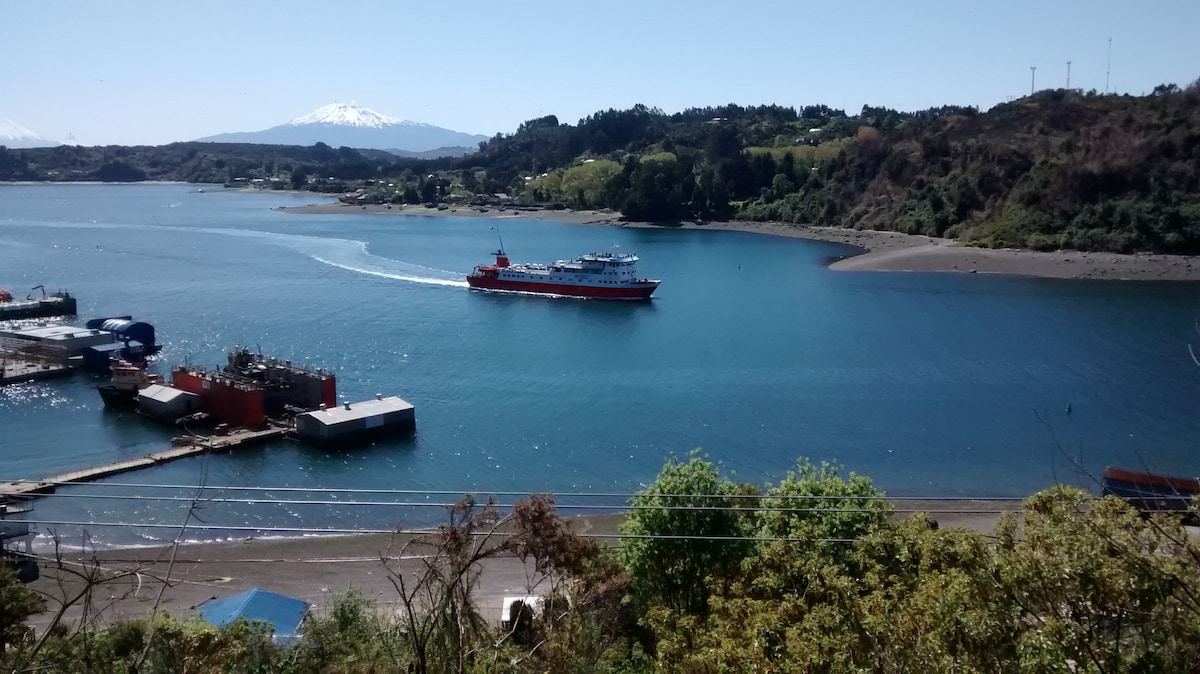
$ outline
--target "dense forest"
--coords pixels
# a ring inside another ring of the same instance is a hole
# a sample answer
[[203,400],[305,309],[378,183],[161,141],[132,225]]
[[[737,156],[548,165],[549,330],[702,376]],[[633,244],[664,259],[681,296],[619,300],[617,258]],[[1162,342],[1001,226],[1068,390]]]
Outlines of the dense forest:
[[[1001,516],[992,533],[940,526],[926,514],[895,514],[868,478],[801,459],[783,481],[763,487],[735,483],[701,455],[668,461],[655,482],[632,498],[619,546],[580,536],[556,511],[553,495],[530,495],[503,514],[497,504],[466,497],[449,509],[447,524],[380,555],[378,572],[392,579],[396,595],[368,598],[352,592],[308,615],[297,645],[275,643],[265,625],[241,620],[219,629],[202,622],[164,615],[103,624],[105,600],[141,587],[154,573],[45,559],[43,573],[88,579],[83,591],[42,596],[23,586],[0,564],[0,668],[22,672],[412,672],[427,673],[640,672],[1194,672],[1200,657],[1200,549],[1177,513],[1143,516],[1115,497],[1098,498],[1059,486],[1029,498],[1021,510]],[[478,580],[483,564],[499,556],[520,558],[530,573],[526,594],[544,598],[516,608],[507,625],[490,622],[480,610]],[[54,627],[31,637],[22,625],[27,616],[49,610]],[[402,557],[420,549],[420,564],[402,568]],[[78,621],[68,617],[72,602],[88,609]],[[396,605],[381,611],[375,600]]]
[[0,180],[176,180],[332,192],[363,188],[376,200],[409,203],[490,201],[502,197],[531,205],[618,210],[629,220],[665,221],[742,219],[894,231],[952,238],[976,246],[1200,253],[1200,85],[1160,85],[1148,96],[1099,95],[1072,90],[1046,90],[984,111],[952,105],[912,113],[866,106],[855,115],[821,105],[801,107],[727,105],[668,113],[643,106],[598,112],[574,124],[563,124],[553,115],[528,121],[511,134],[499,134],[466,157],[425,160],[347,148],[181,143],[158,147],[67,147],[0,151]]

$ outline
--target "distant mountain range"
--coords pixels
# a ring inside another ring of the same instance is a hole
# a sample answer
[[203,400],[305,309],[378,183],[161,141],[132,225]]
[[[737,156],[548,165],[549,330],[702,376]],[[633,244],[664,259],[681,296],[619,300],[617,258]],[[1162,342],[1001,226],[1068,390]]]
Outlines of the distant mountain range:
[[436,159],[450,157],[462,157],[479,151],[478,145],[470,147],[461,146],[443,147],[432,150],[420,152],[415,152],[397,149],[390,149],[386,151],[401,157],[423,159]]
[[0,115],[0,145],[13,149],[24,148],[55,147],[62,143],[45,138],[22,126],[9,118]]
[[476,151],[479,142],[488,140],[487,136],[464,133],[427,124],[390,117],[354,104],[333,103],[284,124],[259,131],[227,133],[196,139],[200,142],[245,143],[310,146],[320,142],[330,146],[375,149],[421,154],[432,151],[445,152],[444,156],[456,156]]

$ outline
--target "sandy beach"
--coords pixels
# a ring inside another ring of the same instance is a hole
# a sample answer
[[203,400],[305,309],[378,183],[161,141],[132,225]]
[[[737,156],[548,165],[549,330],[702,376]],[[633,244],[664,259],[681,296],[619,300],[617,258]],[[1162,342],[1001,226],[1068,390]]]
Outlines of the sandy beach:
[[986,249],[963,246],[952,240],[891,232],[869,231],[779,223],[731,221],[664,225],[642,222],[623,222],[618,212],[527,209],[508,209],[458,207],[440,210],[410,205],[352,205],[336,203],[282,208],[277,210],[298,214],[322,214],[343,213],[500,218],[531,218],[581,225],[731,231],[845,244],[861,251],[832,262],[830,268],[837,271],[876,272],[943,272],[996,274],[1046,278],[1148,281],[1200,281],[1200,257],[1143,253],[1129,255],[1073,251],[1044,252],[1015,249]]
[[[381,558],[388,557],[390,566],[413,570],[420,566],[417,549],[397,563],[400,539],[378,533],[346,536],[263,539],[179,546],[172,563],[172,547],[116,549],[91,552],[63,551],[62,560],[68,571],[59,570],[52,561],[42,563],[42,577],[31,586],[46,596],[49,611],[33,618],[30,623],[39,631],[48,624],[63,598],[77,595],[85,585],[78,571],[103,580],[95,586],[91,611],[98,612],[99,626],[148,616],[155,608],[177,617],[189,617],[202,605],[255,587],[302,599],[323,615],[335,597],[352,589],[375,601],[381,613],[396,611],[398,598]],[[946,501],[893,500],[894,518],[908,517],[915,511],[932,513],[942,527],[969,527],[986,533],[992,530],[1000,512],[1020,508],[1021,500],[979,501]],[[537,594],[536,573],[514,556],[504,556],[485,561],[476,597],[486,619],[498,621],[504,597]],[[572,518],[576,532],[602,536],[602,541],[613,545],[621,514]],[[84,607],[75,605],[64,614],[70,619],[79,621]]]

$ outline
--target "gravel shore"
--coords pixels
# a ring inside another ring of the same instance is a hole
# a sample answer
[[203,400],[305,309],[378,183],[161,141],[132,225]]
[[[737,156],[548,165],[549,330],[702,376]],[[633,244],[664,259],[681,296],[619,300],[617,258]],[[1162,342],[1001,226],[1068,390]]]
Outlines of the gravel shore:
[[832,262],[831,269],[838,271],[884,271],[985,273],[1047,278],[1158,281],[1200,281],[1200,257],[1141,253],[1132,255],[1070,251],[1043,252],[1014,249],[986,249],[963,246],[952,240],[890,232],[868,231],[778,223],[734,221],[662,225],[642,222],[623,222],[619,213],[608,211],[482,209],[462,207],[441,210],[409,205],[371,205],[359,206],[335,203],[281,208],[277,210],[300,214],[371,214],[500,218],[525,218],[550,220],[569,224],[743,232],[844,244],[863,251]]

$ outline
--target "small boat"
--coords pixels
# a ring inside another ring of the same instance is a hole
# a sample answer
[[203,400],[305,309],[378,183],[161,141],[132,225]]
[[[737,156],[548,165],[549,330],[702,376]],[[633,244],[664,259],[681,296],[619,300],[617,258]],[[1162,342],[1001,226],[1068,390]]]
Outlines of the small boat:
[[1103,471],[1103,494],[1119,496],[1144,513],[1164,512],[1189,515],[1193,496],[1200,493],[1200,478],[1169,477],[1108,467]]
[[136,406],[139,391],[149,385],[162,383],[161,375],[154,374],[148,374],[135,365],[126,361],[119,360],[112,362],[111,369],[112,375],[110,381],[97,386],[98,391],[105,405],[109,407],[130,409]]
[[495,253],[495,263],[476,267],[466,279],[472,289],[546,294],[571,297],[635,300],[648,300],[662,281],[639,277],[636,270],[637,256],[629,253],[592,253],[567,261],[558,261],[548,265],[538,264],[511,264],[502,246]]

